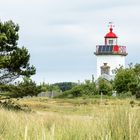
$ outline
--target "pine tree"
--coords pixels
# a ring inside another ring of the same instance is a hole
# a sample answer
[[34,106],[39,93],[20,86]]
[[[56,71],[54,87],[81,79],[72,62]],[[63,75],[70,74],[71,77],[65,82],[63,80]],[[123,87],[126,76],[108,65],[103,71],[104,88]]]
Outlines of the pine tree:
[[30,56],[27,49],[24,47],[20,48],[19,46],[18,48],[18,41],[19,37],[18,33],[19,29],[19,25],[16,24],[12,21],[9,21],[5,22],[0,22],[0,84],[5,84],[10,82],[20,77],[21,76],[28,76],[28,77],[36,73],[34,72],[36,71],[34,66],[30,66],[29,62]]

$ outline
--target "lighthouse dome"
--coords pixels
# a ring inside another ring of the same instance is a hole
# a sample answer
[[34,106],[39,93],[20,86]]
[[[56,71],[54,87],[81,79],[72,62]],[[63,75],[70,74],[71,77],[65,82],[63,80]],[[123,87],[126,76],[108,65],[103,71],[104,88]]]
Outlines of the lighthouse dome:
[[114,32],[113,34],[113,28],[111,26],[110,31],[110,32],[105,35],[105,38],[118,38]]

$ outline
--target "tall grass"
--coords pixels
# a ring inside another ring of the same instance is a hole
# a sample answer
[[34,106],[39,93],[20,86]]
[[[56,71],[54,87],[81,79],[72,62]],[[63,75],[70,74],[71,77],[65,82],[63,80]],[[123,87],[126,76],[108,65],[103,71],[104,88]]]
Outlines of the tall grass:
[[[97,106],[92,108],[92,112],[88,115],[84,114],[85,115],[75,114],[77,115],[64,114],[52,112],[40,112],[40,111],[32,113],[16,112],[5,110],[1,108],[0,111],[0,140],[140,140],[140,110],[139,106],[133,108],[129,105],[107,105],[106,107],[102,105]],[[83,109],[86,110],[86,106],[84,104]]]

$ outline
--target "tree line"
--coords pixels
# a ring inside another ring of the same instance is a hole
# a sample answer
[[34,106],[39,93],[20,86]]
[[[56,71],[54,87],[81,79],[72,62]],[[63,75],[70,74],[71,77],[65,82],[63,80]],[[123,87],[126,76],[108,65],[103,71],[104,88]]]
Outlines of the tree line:
[[[100,77],[99,79],[95,81],[85,80],[86,81],[80,84],[71,82],[65,82],[52,84],[48,84],[42,83],[38,85],[29,77],[36,73],[36,70],[34,66],[30,65],[29,61],[30,59],[30,55],[28,51],[25,47],[20,47],[18,46],[19,34],[18,35],[19,29],[19,25],[14,23],[13,21],[8,21],[6,22],[0,22],[0,94],[2,95],[6,95],[10,97],[21,97],[29,95],[34,96],[38,95],[40,92],[53,91],[61,92],[64,93],[58,97],[62,98],[60,97],[65,97],[69,98],[85,96],[91,97],[102,94],[104,95],[108,95],[108,96],[112,95],[112,91],[116,91],[118,95],[136,95],[137,98],[140,97],[140,64],[136,64],[134,65],[130,64],[128,68],[127,68],[119,67],[121,68],[115,70],[116,75],[115,76],[114,80],[110,81],[107,81],[107,80]],[[17,78],[22,78],[23,80],[19,82],[14,82]]]

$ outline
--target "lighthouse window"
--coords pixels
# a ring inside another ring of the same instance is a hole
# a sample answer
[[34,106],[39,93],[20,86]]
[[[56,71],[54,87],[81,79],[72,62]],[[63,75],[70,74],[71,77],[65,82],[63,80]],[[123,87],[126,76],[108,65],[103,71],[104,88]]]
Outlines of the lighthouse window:
[[102,52],[102,47],[104,46],[99,46],[99,52]]
[[103,46],[102,52],[105,52],[106,50],[106,46]]
[[113,45],[99,45],[97,49],[97,52],[100,53],[112,53],[113,49]]
[[113,45],[113,40],[109,40],[109,44],[112,45]]
[[109,46],[109,51],[112,52],[113,46]]
[[110,52],[109,51],[110,46],[106,46],[106,52]]

